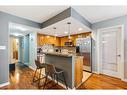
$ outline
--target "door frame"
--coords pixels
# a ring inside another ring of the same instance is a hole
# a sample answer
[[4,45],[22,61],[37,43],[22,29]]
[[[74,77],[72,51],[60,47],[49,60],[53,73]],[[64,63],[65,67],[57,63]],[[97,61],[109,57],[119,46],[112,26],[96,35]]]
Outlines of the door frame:
[[121,54],[120,52],[121,56],[121,61],[120,59],[121,64],[118,66],[120,66],[119,69],[120,67],[119,74],[120,74],[119,77],[121,80],[124,80],[124,25],[117,25],[115,26],[103,28],[98,29],[97,32],[97,71],[99,75],[101,73],[102,65],[101,51],[100,50],[102,47],[100,41],[101,41],[100,37],[101,38],[100,34],[102,33],[99,33],[103,31],[102,30],[106,29],[119,28],[121,29],[121,44],[120,42],[121,46]]

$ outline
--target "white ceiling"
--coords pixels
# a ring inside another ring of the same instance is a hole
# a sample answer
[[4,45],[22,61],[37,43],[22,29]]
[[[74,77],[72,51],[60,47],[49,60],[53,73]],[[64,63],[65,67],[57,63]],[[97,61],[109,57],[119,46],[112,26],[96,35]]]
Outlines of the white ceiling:
[[94,23],[109,19],[125,15],[127,15],[127,6],[73,6],[73,8],[77,11],[78,11],[79,14],[86,18],[89,22]]
[[[47,35],[51,35],[60,37],[65,36],[69,36],[67,35],[69,34],[68,28],[69,30],[69,27],[67,23],[67,22],[71,22],[70,28],[70,32],[71,35],[76,34],[87,32],[91,31],[88,27],[82,24],[82,23],[75,19],[71,17],[68,18],[63,20],[59,22],[54,24],[42,29],[39,33],[41,33]],[[79,31],[79,28],[81,28],[83,29]],[[56,27],[56,29],[55,30],[52,28]],[[64,32],[68,32],[67,34]]]
[[[10,35],[11,35],[19,37],[26,35],[32,32],[36,32],[47,35],[61,37],[66,36],[70,35],[69,34],[68,28],[69,29],[67,22],[71,22],[70,29],[70,33],[71,35],[76,34],[87,32],[91,31],[88,27],[83,25],[82,23],[75,19],[71,17],[66,19],[65,19],[49,26],[45,28],[41,29],[38,29],[31,27],[19,24],[14,23],[10,23],[9,25]],[[55,30],[53,29],[55,26],[56,28]],[[79,28],[81,29],[79,32]]]
[[[49,26],[43,29],[37,29],[30,27],[22,25],[16,24],[14,24],[14,23],[10,25],[10,28],[12,35],[17,33],[25,35],[31,32],[32,31],[37,32],[48,35],[56,35],[60,37],[63,36],[67,36],[68,34],[69,33],[65,34],[65,30],[67,33],[68,29],[68,25],[66,24],[69,20],[72,24],[70,30],[71,28],[70,34],[76,34],[91,31],[88,27],[85,26],[81,23],[75,19],[73,18],[68,18]],[[30,20],[35,21],[40,23],[43,22],[59,13],[68,8],[70,6],[28,6],[0,6],[0,11],[3,11],[17,16],[25,18]],[[127,15],[127,6],[73,6],[74,9],[80,14],[92,23],[93,23],[105,20],[112,18],[121,16],[126,15]],[[22,29],[16,29],[16,27],[20,27],[18,26],[29,29],[26,31],[22,31]],[[53,27],[54,27],[58,28],[54,31],[57,31],[54,33]],[[80,28],[84,29],[82,31],[78,31],[79,27]]]
[[0,11],[1,11],[14,15],[24,18],[37,22],[41,23],[56,15],[57,14],[58,14],[68,8],[70,6],[0,6]]
[[[0,11],[6,12],[10,14],[11,14],[24,18],[34,21],[41,23],[52,17],[61,12],[69,7],[70,6],[0,6]],[[127,6],[71,6],[84,17],[92,23],[93,23],[105,20],[112,18],[121,16],[126,15],[127,15]]]

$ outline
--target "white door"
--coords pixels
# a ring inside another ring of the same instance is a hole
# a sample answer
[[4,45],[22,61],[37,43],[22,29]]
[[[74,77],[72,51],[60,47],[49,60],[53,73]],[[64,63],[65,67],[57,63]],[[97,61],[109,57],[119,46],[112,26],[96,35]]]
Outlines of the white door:
[[121,35],[120,31],[121,32],[119,28],[114,28],[112,29],[106,29],[102,31],[101,37],[101,41],[102,51],[101,50],[102,56],[102,62],[101,66],[102,64],[101,68],[101,70],[102,68],[101,73],[104,74],[115,77],[119,78],[120,76],[120,56],[121,56],[120,54],[121,50],[120,52],[121,48],[120,43],[121,42],[120,38],[121,40]]

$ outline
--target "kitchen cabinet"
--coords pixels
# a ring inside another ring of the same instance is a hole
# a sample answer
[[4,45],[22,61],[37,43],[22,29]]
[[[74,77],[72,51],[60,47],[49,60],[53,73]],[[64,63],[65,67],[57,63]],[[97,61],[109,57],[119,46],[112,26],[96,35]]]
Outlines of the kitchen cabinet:
[[[38,33],[37,36],[37,45],[40,46],[44,45],[45,44],[54,44],[56,46],[65,46],[65,42],[68,42],[69,38],[68,40],[68,36],[60,37],[49,36],[41,34]],[[71,42],[72,42],[75,47],[76,45],[76,39],[80,37],[86,37],[90,35],[91,33],[92,32],[88,32],[79,34],[71,35]]]
[[51,36],[47,36],[42,34],[37,34],[37,45],[40,46],[44,45],[45,44],[54,44],[56,46],[60,46],[60,42],[58,37]]
[[77,87],[82,83],[83,75],[83,57],[77,57],[75,60],[75,87]]
[[[79,34],[71,35],[71,37],[70,41],[73,42],[73,45],[76,46],[76,39],[82,37],[84,38],[91,35],[91,32],[88,32]],[[65,43],[69,41],[68,36],[64,36],[66,37],[60,37],[60,46],[65,46]]]

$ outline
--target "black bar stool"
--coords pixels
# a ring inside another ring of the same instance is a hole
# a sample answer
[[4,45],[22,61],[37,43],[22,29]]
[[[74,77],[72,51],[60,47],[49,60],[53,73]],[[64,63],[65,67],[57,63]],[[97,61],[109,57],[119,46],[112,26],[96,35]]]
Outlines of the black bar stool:
[[[43,77],[41,77],[42,73],[42,69],[45,69],[46,68],[46,64],[44,63],[40,63],[40,61],[36,60],[35,59],[36,68],[33,78],[33,82],[38,82],[38,86],[40,89],[40,83],[41,79],[45,78],[45,76]],[[39,69],[39,77],[37,77],[37,72]]]
[[[64,81],[64,83],[66,87],[67,90],[68,88],[64,74],[64,71],[58,68],[57,68],[50,64],[47,64],[46,66],[46,70],[45,74],[46,72],[46,77],[45,82],[43,86],[43,89],[45,89],[45,86],[49,83],[51,82],[47,82],[48,76],[53,77],[51,78],[55,80],[54,81],[56,80],[57,83],[55,84],[57,85],[60,79],[63,83]],[[60,74],[61,75],[63,79],[60,78]]]

